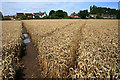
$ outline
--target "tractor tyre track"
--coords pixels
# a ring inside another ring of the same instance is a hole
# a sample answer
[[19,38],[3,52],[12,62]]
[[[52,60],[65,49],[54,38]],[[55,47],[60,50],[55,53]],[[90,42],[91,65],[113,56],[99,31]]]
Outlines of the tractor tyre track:
[[57,29],[53,30],[52,31],[42,35],[39,36],[41,37],[45,37],[50,36],[54,34],[55,34],[56,31],[59,31],[68,27],[74,23],[72,23],[65,25],[66,26],[59,28],[55,28]]
[[[77,57],[78,55],[77,54],[79,46],[79,41],[83,40],[82,39],[83,32],[82,34],[82,32],[85,27],[85,26],[87,22],[87,19],[84,24],[81,26],[80,27],[80,28],[77,33],[75,38],[74,39],[74,40],[71,44],[71,49],[70,50],[71,54],[70,52],[71,56],[71,60],[68,62],[67,66],[68,64],[68,69],[67,70],[68,74],[69,74],[69,68],[73,67],[71,68],[75,69],[77,66],[78,61],[77,63]],[[69,78],[71,77],[68,75],[68,79]]]

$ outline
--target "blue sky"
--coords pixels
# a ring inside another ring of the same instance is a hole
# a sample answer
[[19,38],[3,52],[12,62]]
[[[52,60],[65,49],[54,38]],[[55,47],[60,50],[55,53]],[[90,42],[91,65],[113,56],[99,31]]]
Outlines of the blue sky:
[[68,14],[69,15],[73,12],[79,12],[81,10],[88,9],[89,12],[89,7],[93,5],[95,5],[99,7],[107,7],[111,8],[118,9],[118,2],[2,2],[2,12],[4,16],[9,15],[14,15],[18,12],[28,13],[28,12],[32,13],[41,11],[44,12],[44,11],[48,13],[46,14],[49,14],[49,11],[52,10],[58,10],[60,9],[66,11]]

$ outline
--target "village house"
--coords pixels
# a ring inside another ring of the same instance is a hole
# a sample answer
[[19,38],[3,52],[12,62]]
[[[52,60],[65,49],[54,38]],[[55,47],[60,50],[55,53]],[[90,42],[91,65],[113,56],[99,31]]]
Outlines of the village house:
[[97,14],[90,14],[89,17],[96,18],[97,16]]
[[16,19],[12,16],[7,15],[9,16],[4,16],[4,18],[11,18],[9,19],[14,20]]
[[33,16],[33,14],[31,13],[25,13],[24,15],[28,17],[28,18],[32,18]]
[[[102,13],[100,17],[103,17],[105,19],[112,19],[117,16],[115,15],[104,14]],[[97,16],[97,14],[91,14],[85,18],[91,18],[89,17],[96,18]]]
[[70,17],[75,18],[81,18],[79,16],[75,15],[75,12],[71,14]]
[[37,17],[42,18],[46,16],[47,16],[46,12],[43,12],[42,14],[41,10],[39,13],[33,13],[33,18],[35,18],[35,16],[39,16]]
[[33,18],[35,18],[35,16],[39,16],[39,13],[33,13]]
[[102,12],[101,17],[103,17],[105,19],[112,19],[117,16],[115,15],[103,14]]
[[40,10],[39,15],[39,17],[42,18],[46,16],[47,16],[46,12],[43,12],[43,14]]
[[16,13],[16,17],[21,18],[23,18],[21,17],[25,14],[23,13]]

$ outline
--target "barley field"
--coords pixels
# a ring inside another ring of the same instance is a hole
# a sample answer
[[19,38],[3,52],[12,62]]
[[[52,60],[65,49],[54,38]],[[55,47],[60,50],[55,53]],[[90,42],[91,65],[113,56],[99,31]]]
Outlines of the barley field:
[[120,64],[118,44],[118,20],[101,20],[103,19],[98,20],[94,20],[90,19],[86,20],[82,19],[62,19],[44,20],[40,19],[42,20],[32,20],[12,21],[2,21],[2,73],[3,79],[7,79],[14,78],[16,73],[16,70],[18,70],[20,65],[20,55],[22,54],[23,40],[24,39],[23,34],[22,36],[23,31],[22,27],[24,26],[31,37],[31,40],[35,47],[38,53],[37,57],[39,62],[39,67],[41,78],[73,78],[71,79],[80,78],[120,78]]
[[36,20],[22,21],[28,32],[31,35],[32,41],[34,45],[38,51],[38,56],[40,67],[41,73],[40,73],[43,78],[119,78],[120,76],[120,66],[117,64],[120,64],[119,56],[118,51],[118,20],[76,20],[69,20],[63,19],[65,20]]
[[22,42],[22,26],[21,21],[2,21],[2,73],[3,79],[7,79],[6,80],[14,78],[16,73],[15,71],[20,67],[18,67],[19,63],[19,60]]

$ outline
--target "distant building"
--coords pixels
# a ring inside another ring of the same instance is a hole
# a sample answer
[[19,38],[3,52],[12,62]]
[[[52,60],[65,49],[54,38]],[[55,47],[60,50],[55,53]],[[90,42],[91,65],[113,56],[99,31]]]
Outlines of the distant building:
[[80,18],[79,15],[78,17],[76,13],[75,15],[75,12],[71,14],[70,17],[75,18]]
[[90,14],[89,17],[96,18],[97,16],[97,14]]
[[35,16],[39,16],[37,17],[42,18],[46,16],[47,16],[46,12],[43,12],[42,14],[41,10],[39,13],[33,13],[33,18],[35,18]]
[[9,19],[14,20],[16,19],[12,16],[7,15],[9,16],[4,16],[4,18],[11,18]]
[[102,17],[106,19],[112,19],[117,16],[115,15],[103,14],[102,12],[101,17]]
[[21,17],[25,14],[23,13],[16,13],[16,17],[21,18],[23,18]]
[[33,14],[31,13],[25,13],[24,16],[25,14],[28,18],[32,18],[33,16]]
[[44,17],[47,16],[46,12],[41,13],[41,12],[38,13],[40,14],[39,17],[42,18]]
[[39,13],[33,13],[33,18],[37,17],[35,16],[39,17]]
[[39,16],[39,13],[33,13],[33,16]]
[[35,16],[39,16],[37,17],[42,18],[46,16],[47,16],[46,12],[43,12],[42,14],[41,10],[39,13],[33,13],[33,18],[35,18]]

